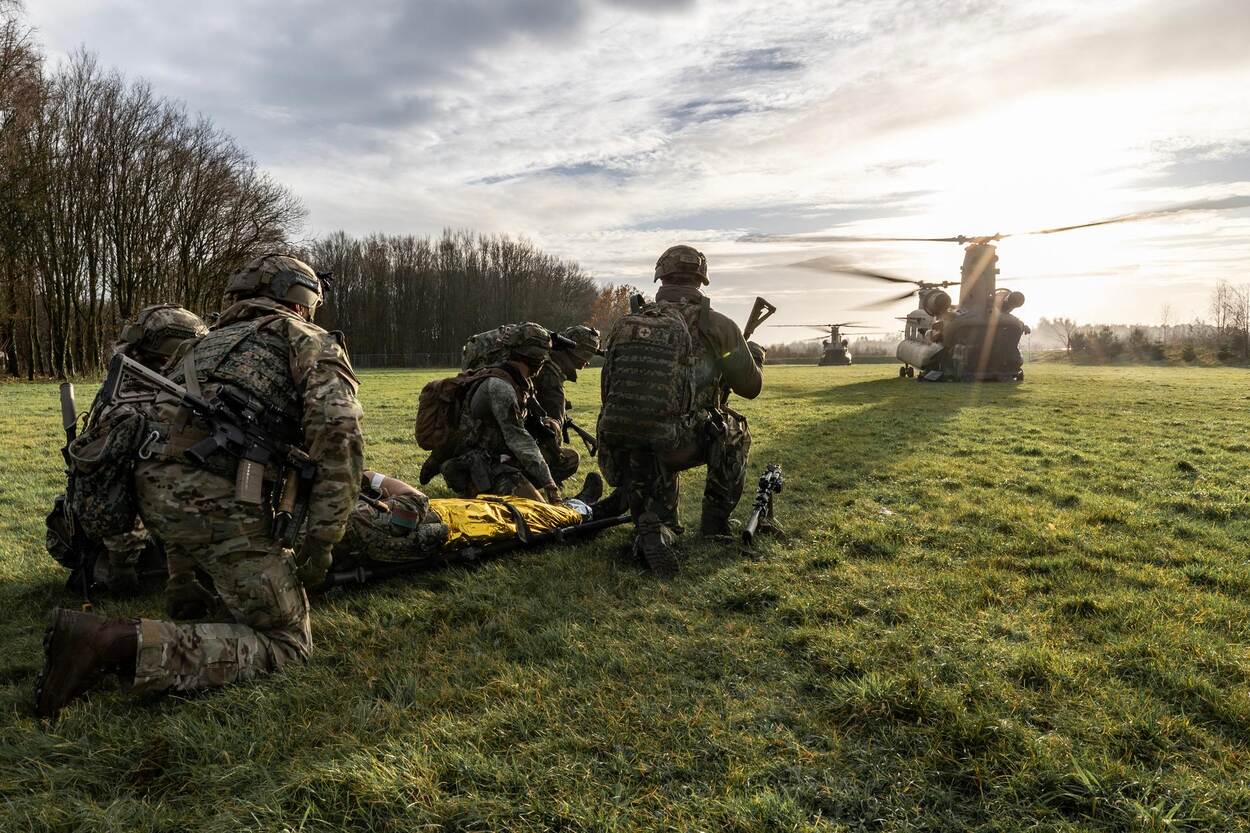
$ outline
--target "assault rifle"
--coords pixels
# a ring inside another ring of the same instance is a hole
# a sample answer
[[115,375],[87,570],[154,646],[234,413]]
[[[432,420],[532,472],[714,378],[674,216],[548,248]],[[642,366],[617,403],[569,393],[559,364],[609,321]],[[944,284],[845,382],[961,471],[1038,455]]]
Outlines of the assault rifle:
[[60,384],[60,404],[63,427],[66,437],[66,446],[61,450],[67,466],[70,466],[69,447],[77,437],[77,417],[74,385],[68,381]]
[[[110,362],[107,376],[101,392],[102,401],[108,404],[129,402],[144,403],[151,401],[150,391],[167,395],[208,424],[210,434],[183,452],[186,458],[201,466],[214,453],[221,451],[237,458],[236,496],[240,501],[259,505],[263,502],[262,484],[266,467],[272,464],[278,466],[280,487],[272,495],[273,536],[287,547],[293,547],[305,519],[317,468],[315,462],[301,449],[289,443],[272,438],[276,421],[269,406],[231,388],[222,388],[213,400],[204,400],[162,375],[119,353]],[[140,449],[140,458],[150,455],[149,445],[160,437],[153,431]]]
[[743,340],[749,340],[759,326],[776,312],[776,307],[761,297],[757,296],[743,331]]
[[759,478],[755,497],[751,512],[742,532],[743,542],[747,547],[751,546],[757,531],[773,529],[773,513],[774,495],[782,491],[784,481],[780,464],[773,463],[768,465]]
[[566,416],[562,424],[563,440],[566,445],[570,442],[569,434],[570,430],[577,434],[585,445],[587,450],[591,457],[597,457],[599,443],[595,435],[586,430],[579,425],[570,417]]
[[[762,297],[757,296],[743,331],[743,341],[749,340],[759,326],[776,312],[776,307]],[[722,384],[720,400],[722,407],[727,407],[731,391],[728,384]],[[723,424],[718,428],[723,431]],[[720,421],[723,423],[723,416]]]

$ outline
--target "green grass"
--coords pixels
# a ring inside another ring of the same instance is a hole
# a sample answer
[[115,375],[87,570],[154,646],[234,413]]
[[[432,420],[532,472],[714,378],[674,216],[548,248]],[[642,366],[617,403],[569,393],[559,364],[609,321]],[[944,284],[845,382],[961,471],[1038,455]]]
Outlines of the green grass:
[[[778,507],[789,537],[766,541],[759,562],[689,536],[683,575],[659,582],[623,559],[624,529],[588,543],[430,573],[320,599],[314,609],[315,656],[307,666],[264,682],[193,696],[132,702],[111,684],[48,725],[32,717],[29,704],[46,611],[61,602],[63,574],[42,552],[42,518],[60,480],[54,386],[0,386],[0,705],[0,829],[9,830],[466,830],[1250,830],[1250,447],[1247,374],[1241,370],[1031,365],[1024,385],[922,385],[893,378],[893,366],[769,368],[766,395],[742,406],[753,426],[752,471],[780,461],[789,480]],[[364,373],[370,465],[412,479],[422,459],[409,440],[415,394],[432,373]],[[685,519],[696,527],[701,475],[685,479]],[[158,614],[159,596],[110,608],[127,615]],[[590,373],[571,398],[590,406],[598,379]]]

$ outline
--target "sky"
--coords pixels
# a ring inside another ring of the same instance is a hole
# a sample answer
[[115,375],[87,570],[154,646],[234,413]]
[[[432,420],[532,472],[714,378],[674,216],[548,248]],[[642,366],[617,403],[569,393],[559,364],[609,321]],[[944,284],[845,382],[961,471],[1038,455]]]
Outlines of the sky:
[[[626,0],[224,0],[193,4],[151,0],[27,0],[27,17],[54,61],[82,47],[231,132],[267,171],[303,198],[309,210],[305,237],[334,230],[429,234],[451,227],[524,236],[604,280],[650,287],[654,260],[669,244],[690,243],[707,253],[715,306],[742,320],[757,293],[776,303],[778,324],[856,320],[889,330],[914,304],[864,312],[854,308],[895,291],[893,285],[791,267],[813,257],[929,281],[956,278],[963,253],[952,243],[826,243],[742,240],[751,234],[930,236],[983,235],[1067,225],[1168,205],[1216,199],[1241,208],[1178,214],[1054,235],[1013,237],[999,243],[1001,280],[1027,295],[1021,318],[1068,316],[1081,322],[1159,323],[1166,304],[1171,323],[1207,315],[1210,290],[1219,279],[1250,284],[1250,200],[1250,171],[1250,0]],[[769,342],[802,331],[776,330]]]

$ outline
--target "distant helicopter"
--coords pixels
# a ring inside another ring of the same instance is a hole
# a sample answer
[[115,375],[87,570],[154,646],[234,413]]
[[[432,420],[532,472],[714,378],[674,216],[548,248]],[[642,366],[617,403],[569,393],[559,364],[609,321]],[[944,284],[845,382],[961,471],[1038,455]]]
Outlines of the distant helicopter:
[[[929,282],[843,265],[826,256],[796,263],[790,266],[916,285],[901,294],[878,300],[861,308],[868,309],[891,305],[916,294],[920,305],[905,317],[904,338],[896,348],[900,377],[916,377],[929,381],[1023,381],[1024,373],[1019,341],[1030,329],[1011,312],[1025,304],[1023,292],[997,287],[997,242],[1012,236],[1049,234],[1185,212],[1249,207],[1250,197],[1238,196],[1166,207],[1079,224],[1032,231],[982,236],[906,237],[747,235],[742,242],[800,242],[823,243],[862,242],[952,242],[966,247],[959,281]],[[958,303],[953,306],[947,287],[960,286]]]
[[827,335],[805,340],[813,341],[822,339],[822,351],[817,364],[821,366],[846,366],[852,364],[852,357],[849,351],[849,341],[841,337],[841,328],[858,328],[866,326],[855,322],[843,322],[839,323],[814,325],[771,325],[781,327],[800,327],[827,331]]

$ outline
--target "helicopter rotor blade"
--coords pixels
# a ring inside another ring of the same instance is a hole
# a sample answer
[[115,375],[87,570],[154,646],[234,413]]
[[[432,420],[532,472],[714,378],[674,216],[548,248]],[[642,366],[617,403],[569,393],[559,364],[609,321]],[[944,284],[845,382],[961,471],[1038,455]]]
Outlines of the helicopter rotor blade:
[[1085,223],[1024,232],[1017,232],[1010,236],[1031,235],[1047,235],[1066,231],[1121,223],[1187,212],[1232,209],[1250,207],[1250,196],[1235,196],[1224,198],[1206,200],[1169,206],[1107,218]]
[[750,234],[738,238],[737,242],[751,243],[756,242],[800,242],[823,243],[854,242],[964,242],[965,238],[961,236],[949,237],[885,237],[830,235],[796,235],[774,234]]
[[916,290],[910,290],[901,294],[891,296],[873,301],[858,307],[861,310],[872,310],[886,308],[891,306],[915,294]]
[[796,328],[812,328],[816,329],[827,330],[831,327],[851,327],[868,326],[858,322],[844,322],[840,323],[820,324],[815,325],[795,324],[777,324],[768,326]]
[[791,268],[800,268],[836,274],[844,274],[896,283],[910,283],[918,285],[924,282],[912,279],[877,271],[864,269],[840,262],[830,257],[820,257],[787,265]]

